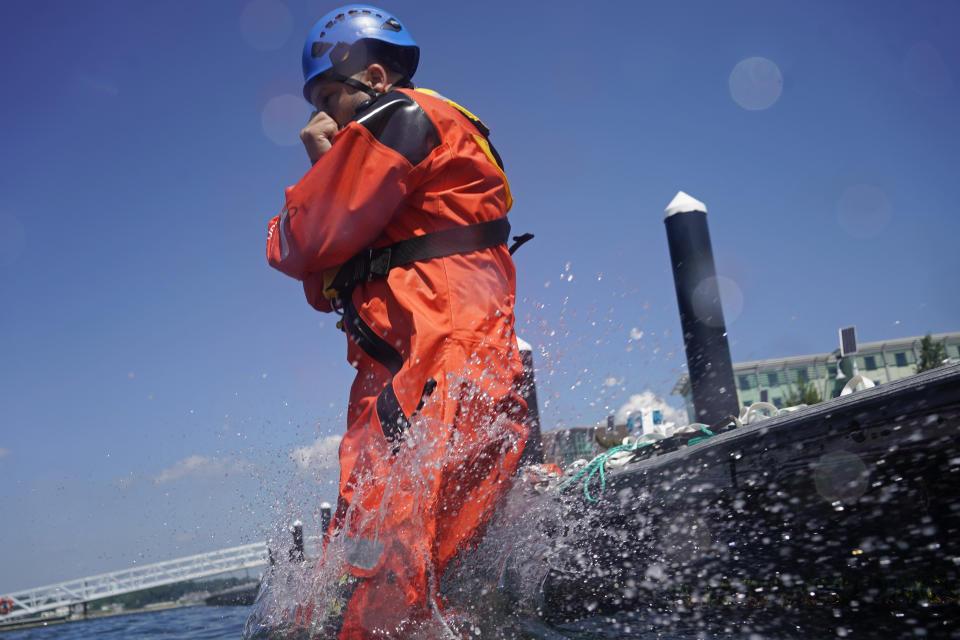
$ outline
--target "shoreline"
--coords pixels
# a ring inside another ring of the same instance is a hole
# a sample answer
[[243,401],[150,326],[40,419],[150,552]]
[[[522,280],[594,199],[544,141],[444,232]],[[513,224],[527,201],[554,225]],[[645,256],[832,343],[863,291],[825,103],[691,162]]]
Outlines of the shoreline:
[[43,618],[36,617],[30,618],[25,618],[7,623],[0,623],[0,634],[29,629],[51,626],[55,626],[75,622],[81,622],[94,619],[114,617],[148,612],[163,611],[172,609],[205,606],[203,603],[189,604],[181,604],[177,602],[169,601],[155,603],[134,609],[126,609],[118,611],[90,612],[84,617],[54,616]]

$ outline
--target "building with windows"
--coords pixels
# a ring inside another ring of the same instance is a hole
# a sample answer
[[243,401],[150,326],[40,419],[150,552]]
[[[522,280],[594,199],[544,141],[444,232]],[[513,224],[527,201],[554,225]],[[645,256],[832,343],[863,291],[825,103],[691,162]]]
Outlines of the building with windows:
[[[798,395],[801,388],[809,383],[814,386],[822,399],[837,397],[850,377],[854,364],[858,373],[869,378],[878,385],[915,374],[920,352],[920,344],[923,336],[877,342],[861,343],[855,356],[847,356],[841,366],[840,349],[826,353],[739,363],[733,363],[734,377],[740,405],[747,406],[759,401],[769,402],[778,407],[786,407],[789,397]],[[949,362],[960,362],[960,332],[932,335],[934,341],[946,344]],[[684,397],[688,418],[694,422],[692,395],[688,374],[683,373],[671,392]],[[843,375],[837,376],[838,364]]]
[[575,427],[542,432],[544,455],[545,461],[565,468],[577,459],[583,459],[590,460],[603,450],[596,438],[597,427]]
[[544,456],[546,462],[557,464],[560,468],[565,468],[573,462],[579,459],[590,460],[600,453],[622,443],[624,437],[630,434],[627,424],[614,425],[612,415],[608,417],[606,425],[576,427],[542,432]]

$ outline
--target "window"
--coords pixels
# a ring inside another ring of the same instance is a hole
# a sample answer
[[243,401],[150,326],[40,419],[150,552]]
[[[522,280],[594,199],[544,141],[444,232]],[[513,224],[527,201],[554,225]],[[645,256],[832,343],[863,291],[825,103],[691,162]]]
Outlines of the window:
[[899,352],[895,354],[895,362],[898,367],[903,367],[908,366],[907,356],[905,352]]
[[575,433],[573,447],[578,453],[588,453],[592,447],[592,440],[591,436],[594,434],[584,432],[582,433]]
[[747,390],[751,389],[756,385],[752,384],[752,376],[748,375],[740,375],[738,378],[738,385],[741,390]]
[[776,371],[767,373],[768,382],[768,386],[779,386],[778,374]]
[[876,357],[871,355],[864,358],[865,368],[870,371],[877,369]]
[[783,401],[782,399],[778,397],[779,398],[774,398],[772,402],[776,408],[780,409],[783,408]]

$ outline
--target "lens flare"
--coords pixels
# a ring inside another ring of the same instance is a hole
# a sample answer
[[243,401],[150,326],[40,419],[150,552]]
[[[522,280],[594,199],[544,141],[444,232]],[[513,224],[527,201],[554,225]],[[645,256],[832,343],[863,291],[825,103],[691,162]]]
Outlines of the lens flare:
[[732,99],[740,106],[747,110],[756,111],[768,109],[776,103],[781,95],[783,87],[783,78],[780,70],[776,64],[770,60],[762,57],[752,57],[740,61],[734,68],[729,77],[729,88]]
[[935,97],[945,95],[952,87],[953,81],[949,67],[936,47],[928,41],[920,41],[910,47],[903,61],[902,70],[907,83],[911,88],[921,95],[927,97]]
[[244,7],[240,17],[240,27],[241,35],[248,44],[257,50],[266,51],[279,49],[287,42],[292,34],[294,25],[293,17],[285,3],[280,0],[253,0]]
[[[744,299],[742,291],[737,282],[726,276],[719,275],[705,279],[694,289],[692,304],[697,318],[707,326],[718,327],[731,324],[739,318],[743,310]],[[720,298],[723,316],[721,317],[714,313],[716,296]]]
[[301,97],[290,94],[282,94],[269,100],[264,107],[261,116],[263,130],[268,139],[280,146],[292,146],[297,144],[299,140],[299,132],[307,121],[308,114],[308,107]]
[[892,208],[888,199],[884,192],[879,188],[869,184],[855,184],[845,189],[836,204],[836,212],[839,225],[848,235],[858,239],[868,239],[880,235],[892,219]]
[[0,212],[0,227],[5,231],[0,237],[0,267],[12,266],[19,258],[22,255],[26,245],[26,232],[24,227],[18,218],[10,214]]
[[863,461],[855,454],[844,451],[837,451],[822,455],[814,469],[814,480],[817,491],[822,498],[830,503],[839,502],[846,504],[853,503],[864,494],[868,485],[869,472]]

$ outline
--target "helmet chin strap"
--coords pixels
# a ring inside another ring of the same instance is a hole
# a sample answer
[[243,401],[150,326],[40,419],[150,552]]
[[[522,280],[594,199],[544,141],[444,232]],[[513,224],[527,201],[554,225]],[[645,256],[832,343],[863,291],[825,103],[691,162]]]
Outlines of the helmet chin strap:
[[365,93],[372,99],[376,99],[382,94],[371,87],[353,78],[337,72],[333,72],[331,75],[335,80]]
[[[369,106],[372,102],[384,94],[356,79],[335,71],[329,72],[331,78],[337,81],[347,85],[368,95],[369,99],[357,106],[357,110],[362,110]],[[396,87],[412,88],[412,83],[405,76],[392,85]]]

